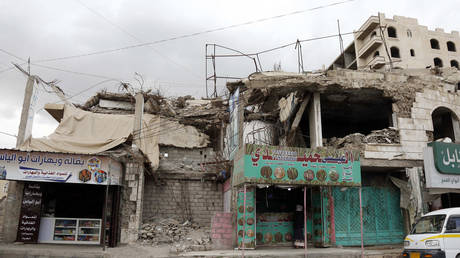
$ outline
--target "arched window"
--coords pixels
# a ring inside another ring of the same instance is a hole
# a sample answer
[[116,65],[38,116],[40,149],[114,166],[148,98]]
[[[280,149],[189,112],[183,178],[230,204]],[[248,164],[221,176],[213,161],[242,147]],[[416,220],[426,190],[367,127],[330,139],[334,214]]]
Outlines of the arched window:
[[437,67],[443,67],[443,63],[441,59],[439,58],[434,58],[434,65]]
[[393,27],[388,27],[387,31],[388,33],[388,37],[394,38],[398,38],[397,37],[396,29]]
[[415,56],[415,52],[414,49],[410,49],[410,54],[413,58]]
[[396,47],[391,47],[390,49],[391,57],[396,58],[400,58],[400,53],[398,48]]
[[407,31],[407,35],[410,39],[412,37],[412,33],[411,30],[408,29]]
[[440,49],[439,43],[438,40],[434,39],[432,39],[430,40],[431,48],[434,49]]
[[448,51],[455,52],[456,52],[456,48],[455,43],[451,42],[453,41],[448,41],[447,43],[447,47]]
[[448,137],[454,142],[456,141],[454,128],[458,128],[459,124],[458,118],[454,112],[449,109],[445,107],[438,107],[432,112],[433,132],[434,140],[443,138]]
[[459,64],[456,60],[452,60],[450,61],[451,67],[455,67],[455,68],[459,69]]
[[379,52],[380,51],[375,51],[374,56],[375,57],[380,55]]

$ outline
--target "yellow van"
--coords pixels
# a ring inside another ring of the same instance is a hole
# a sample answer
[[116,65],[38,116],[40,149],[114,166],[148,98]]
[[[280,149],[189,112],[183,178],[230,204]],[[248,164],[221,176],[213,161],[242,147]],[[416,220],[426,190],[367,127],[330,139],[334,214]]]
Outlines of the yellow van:
[[422,258],[426,257],[433,258],[439,257],[446,258],[460,258],[460,208],[451,208],[447,209],[443,209],[431,212],[426,214],[420,218],[411,231],[411,232],[404,240],[404,246],[403,257],[412,258]]

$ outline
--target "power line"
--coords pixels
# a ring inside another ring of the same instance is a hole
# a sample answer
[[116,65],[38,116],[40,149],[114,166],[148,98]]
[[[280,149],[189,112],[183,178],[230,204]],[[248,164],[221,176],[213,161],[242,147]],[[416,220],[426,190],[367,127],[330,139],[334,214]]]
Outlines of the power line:
[[84,57],[103,54],[111,53],[129,49],[153,45],[165,42],[181,39],[193,37],[204,34],[208,34],[214,32],[226,30],[257,23],[264,22],[269,20],[278,19],[289,16],[303,13],[326,8],[351,2],[356,0],[343,0],[345,1],[336,2],[329,4],[311,8],[287,13],[283,14],[240,23],[216,28],[188,34],[173,37],[149,42],[126,46],[118,48],[102,50],[83,54],[72,55],[61,57],[45,59],[38,60],[39,63],[57,61],[71,59]]
[[2,134],[13,137],[17,138],[17,135],[12,134],[5,132],[0,131],[0,134]]
[[[94,14],[102,19],[117,29],[130,37],[139,43],[142,43],[142,40],[137,37],[122,27],[113,22],[103,15],[90,7],[79,0],[74,0],[78,3]],[[158,55],[164,58],[174,64],[182,68],[198,78],[202,77],[198,75],[189,68],[181,64],[176,62],[167,56],[163,54],[159,51],[150,46],[149,46],[151,50],[155,52]]]

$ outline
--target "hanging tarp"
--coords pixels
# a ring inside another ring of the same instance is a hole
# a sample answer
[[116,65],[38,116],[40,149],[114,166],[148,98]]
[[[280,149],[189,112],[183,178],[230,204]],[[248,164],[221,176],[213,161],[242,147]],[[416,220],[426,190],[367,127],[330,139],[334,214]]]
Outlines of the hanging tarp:
[[244,183],[273,184],[296,185],[340,186],[361,186],[361,172],[360,167],[359,152],[353,151],[330,149],[326,148],[312,149],[289,147],[247,144],[237,152],[234,161],[233,185],[238,185]]
[[[99,114],[86,111],[67,105],[64,107],[64,115],[55,132],[48,136],[43,138],[32,138],[26,141],[20,148],[20,150],[27,151],[44,151],[70,153],[93,154],[99,153],[115,147],[123,143],[132,135],[137,136],[139,132],[133,132],[134,116],[130,115]],[[142,146],[138,146],[151,163],[152,167],[156,169],[159,163],[159,155],[158,138],[160,131],[160,117],[148,114],[144,114],[142,135],[144,144]]]

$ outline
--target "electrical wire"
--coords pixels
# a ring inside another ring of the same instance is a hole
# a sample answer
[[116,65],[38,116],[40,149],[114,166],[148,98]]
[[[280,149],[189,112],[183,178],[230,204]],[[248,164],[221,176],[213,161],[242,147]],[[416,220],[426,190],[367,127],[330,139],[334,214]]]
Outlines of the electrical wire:
[[[82,2],[83,1],[77,0],[73,0],[78,3],[94,14],[102,19],[123,33],[127,35],[136,41],[136,42],[140,43],[144,42],[142,40],[122,27],[113,22],[103,15]],[[177,66],[182,68],[187,71],[191,74],[198,78],[202,77],[198,75],[190,69],[190,68],[179,63],[170,58],[159,51],[155,49],[151,46],[149,46],[151,50],[161,57],[176,65]]]
[[129,49],[143,47],[176,40],[181,39],[193,37],[200,35],[231,29],[239,27],[281,18],[288,16],[295,15],[316,10],[323,9],[334,6],[344,4],[350,2],[357,1],[355,0],[343,0],[345,1],[336,2],[329,4],[306,9],[269,17],[254,20],[236,24],[220,27],[187,34],[177,36],[159,40],[137,44],[111,49],[97,51],[81,54],[72,55],[60,57],[37,60],[36,63],[40,63],[56,61],[72,59],[91,56],[116,52]]
[[12,134],[5,132],[0,131],[0,134],[2,134],[13,137],[17,138],[17,135]]

